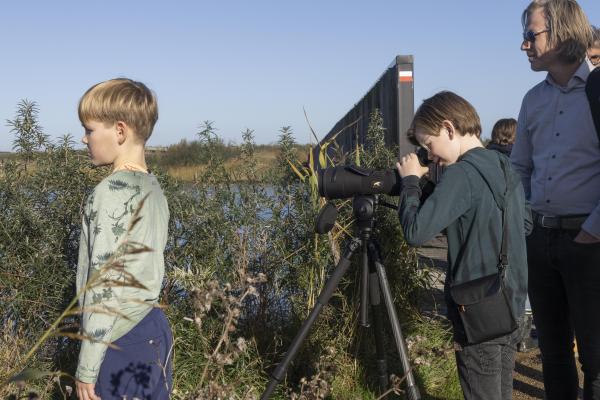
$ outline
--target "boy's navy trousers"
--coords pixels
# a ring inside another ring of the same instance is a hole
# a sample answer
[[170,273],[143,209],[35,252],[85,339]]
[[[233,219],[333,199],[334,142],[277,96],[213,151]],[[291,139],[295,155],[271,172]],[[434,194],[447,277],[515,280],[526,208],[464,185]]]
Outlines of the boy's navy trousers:
[[158,308],[154,309],[146,316],[129,332],[114,342],[119,349],[108,348],[99,373],[95,388],[96,393],[104,400],[114,399],[141,400],[164,400],[169,399],[172,387],[172,333],[164,312]]

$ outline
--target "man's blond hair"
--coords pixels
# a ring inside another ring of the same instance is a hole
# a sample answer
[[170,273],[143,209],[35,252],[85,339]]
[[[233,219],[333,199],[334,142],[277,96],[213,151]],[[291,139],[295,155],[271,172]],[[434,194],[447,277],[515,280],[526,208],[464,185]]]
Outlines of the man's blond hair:
[[98,83],[87,90],[80,100],[78,108],[79,119],[83,123],[93,120],[107,124],[113,124],[119,121],[125,122],[134,131],[138,138],[147,141],[158,118],[158,108],[156,98],[153,92],[143,83],[124,78],[118,78]]
[[552,48],[557,48],[559,59],[567,64],[580,63],[584,60],[587,50],[592,44],[592,32],[590,24],[587,17],[581,8],[575,0],[533,0],[524,11],[521,18],[523,29],[527,29],[529,16],[538,9],[542,9],[546,20],[546,29],[548,29],[548,45]]

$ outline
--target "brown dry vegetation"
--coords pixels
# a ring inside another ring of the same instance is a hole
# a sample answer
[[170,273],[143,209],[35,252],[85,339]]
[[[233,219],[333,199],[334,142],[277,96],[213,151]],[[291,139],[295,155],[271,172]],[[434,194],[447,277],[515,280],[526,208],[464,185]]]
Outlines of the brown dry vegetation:
[[[196,164],[192,165],[168,165],[164,167],[170,176],[181,181],[190,182],[197,180],[200,176],[206,172],[206,164]],[[262,146],[257,149],[255,153],[256,164],[257,171],[260,176],[263,176],[276,164],[279,151],[276,146]],[[227,173],[234,177],[239,181],[246,181],[247,178],[236,172],[242,170],[244,161],[239,158],[230,158],[224,162],[224,166]],[[306,159],[307,155],[307,150],[303,147],[296,148],[295,155],[299,160]],[[162,155],[153,155],[148,158],[154,158],[154,162],[161,163],[157,160]]]

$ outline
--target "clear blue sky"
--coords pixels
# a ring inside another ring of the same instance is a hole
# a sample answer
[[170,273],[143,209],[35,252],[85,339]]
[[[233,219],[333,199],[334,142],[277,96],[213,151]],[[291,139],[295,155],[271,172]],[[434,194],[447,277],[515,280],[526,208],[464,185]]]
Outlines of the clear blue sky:
[[[546,75],[530,71],[525,55],[519,50],[521,34],[520,16],[528,1],[521,0],[391,1],[280,1],[152,1],[53,1],[32,0],[4,2],[0,14],[0,40],[2,52],[0,85],[0,150],[11,150],[13,137],[3,121],[14,117],[17,102],[24,97],[39,103],[41,125],[52,138],[71,132],[79,141],[82,132],[76,113],[78,99],[89,86],[103,80],[123,76],[143,81],[158,94],[160,117],[149,145],[168,145],[184,139],[192,140],[202,121],[212,120],[225,140],[240,141],[243,129],[254,129],[257,143],[276,142],[280,126],[291,125],[299,142],[309,142],[309,131],[302,112],[304,106],[318,135],[322,137],[371,86],[396,55],[413,54],[415,61],[415,100],[417,107],[421,100],[443,89],[453,90],[473,103],[481,115],[485,136],[498,118],[517,116],[521,100],[526,90]],[[592,24],[600,25],[600,0],[580,0]]]

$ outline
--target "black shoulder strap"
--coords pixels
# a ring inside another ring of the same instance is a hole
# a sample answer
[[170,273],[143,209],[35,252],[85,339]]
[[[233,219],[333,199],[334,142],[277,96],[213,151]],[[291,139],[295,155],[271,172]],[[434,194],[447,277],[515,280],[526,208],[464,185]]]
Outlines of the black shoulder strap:
[[594,70],[590,72],[586,82],[586,93],[590,107],[597,135],[600,143],[600,66]]
[[[509,202],[507,201],[505,203],[505,207],[499,207],[502,213],[502,236],[500,249],[499,260],[498,268],[503,275],[505,270],[508,266],[508,255],[507,257],[508,249],[507,250],[508,242],[508,235],[507,222],[508,206]],[[504,195],[507,200],[510,191],[508,180],[508,173],[505,164],[502,162],[499,163],[503,172],[506,184],[506,189]],[[491,191],[492,189],[487,181],[485,177],[477,167],[476,165],[468,160],[464,159],[465,162],[478,172]]]

